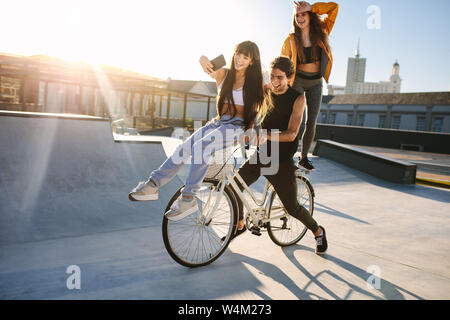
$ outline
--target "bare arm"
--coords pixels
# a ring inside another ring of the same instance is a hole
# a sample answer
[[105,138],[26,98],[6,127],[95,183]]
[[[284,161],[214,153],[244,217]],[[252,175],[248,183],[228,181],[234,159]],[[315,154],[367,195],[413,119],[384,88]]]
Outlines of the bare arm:
[[301,125],[303,114],[305,108],[306,102],[304,95],[299,95],[297,99],[295,100],[292,113],[289,122],[287,130],[281,131],[278,135],[278,139],[275,139],[275,137],[272,137],[270,133],[268,133],[267,138],[268,140],[282,142],[290,142],[294,141],[298,133],[299,129]]
[[310,11],[317,14],[322,15],[326,14],[324,21],[328,35],[330,34],[334,26],[339,9],[339,5],[334,2],[317,2],[311,5],[311,4],[305,1],[293,1],[298,11],[302,12],[305,11]]

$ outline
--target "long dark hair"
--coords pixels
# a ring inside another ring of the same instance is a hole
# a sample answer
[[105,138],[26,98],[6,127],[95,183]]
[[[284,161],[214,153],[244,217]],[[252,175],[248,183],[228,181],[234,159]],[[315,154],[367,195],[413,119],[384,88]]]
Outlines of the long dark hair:
[[[311,51],[311,55],[314,60],[320,60],[319,49],[318,43],[320,39],[328,52],[330,52],[330,48],[327,34],[324,22],[320,19],[319,15],[308,10],[307,12],[310,18],[310,32],[309,34],[312,47]],[[297,25],[296,20],[296,12],[294,12],[293,24],[294,30],[294,34],[297,47],[297,51],[300,56],[300,61],[304,61],[305,59],[303,48],[302,37],[302,33],[301,28]]]
[[244,122],[245,130],[249,129],[250,124],[254,121],[259,112],[265,115],[266,109],[264,101],[265,95],[263,88],[263,77],[259,50],[256,44],[250,41],[244,41],[236,46],[233,55],[230,68],[219,93],[216,106],[218,117],[222,116],[224,112],[224,104],[231,106],[232,116],[234,117],[237,112],[232,93],[235,79],[236,71],[234,64],[234,58],[236,54],[244,54],[252,60],[251,64],[247,68],[245,74],[245,82],[243,88],[244,112]]

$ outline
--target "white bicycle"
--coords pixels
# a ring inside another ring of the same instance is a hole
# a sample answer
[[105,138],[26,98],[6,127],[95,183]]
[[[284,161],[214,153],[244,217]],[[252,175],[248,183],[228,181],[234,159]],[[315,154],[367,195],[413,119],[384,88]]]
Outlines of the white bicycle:
[[[227,248],[237,228],[239,213],[238,198],[243,202],[245,213],[244,217],[247,229],[255,235],[261,236],[261,231],[266,231],[273,242],[280,246],[290,246],[301,240],[307,231],[306,227],[297,219],[287,213],[270,182],[266,180],[262,198],[258,199],[236,170],[236,159],[233,154],[240,148],[237,148],[224,164],[212,164],[209,169],[196,198],[198,202],[199,210],[180,221],[171,221],[164,217],[162,227],[163,238],[166,249],[172,258],[181,265],[192,268],[208,265],[217,259]],[[313,215],[314,207],[314,190],[308,178],[304,174],[309,172],[299,168],[296,172],[298,202],[303,206]],[[252,207],[238,187],[234,180],[235,176],[256,205]],[[181,196],[181,187],[171,198],[165,211],[169,210],[171,204]],[[234,166],[229,162],[234,161]]]

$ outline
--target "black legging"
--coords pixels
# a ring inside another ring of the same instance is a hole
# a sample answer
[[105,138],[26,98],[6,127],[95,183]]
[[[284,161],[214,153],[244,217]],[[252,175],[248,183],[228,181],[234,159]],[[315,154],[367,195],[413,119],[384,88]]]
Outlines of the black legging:
[[[295,174],[296,167],[292,159],[288,161],[280,162],[278,172],[274,175],[264,175],[273,186],[283,205],[289,214],[299,220],[310,230],[315,234],[318,230],[318,225],[306,208],[300,205],[297,199],[297,184]],[[257,162],[254,160],[249,159],[240,167],[239,172],[245,183],[249,186],[258,180],[261,174],[261,167],[269,166],[271,164],[264,165],[260,163],[259,158]],[[239,220],[243,220],[243,204],[242,202],[238,197],[239,213],[240,211]],[[234,180],[242,192],[244,188],[239,182],[236,177]],[[257,156],[256,151],[253,157]]]
[[309,80],[296,76],[292,88],[296,90],[301,93],[305,92],[307,106],[306,111],[305,128],[301,140],[301,152],[302,158],[306,158],[310,148],[315,136],[317,118],[321,107],[322,101],[322,90],[323,86],[322,82],[322,78],[314,80]]

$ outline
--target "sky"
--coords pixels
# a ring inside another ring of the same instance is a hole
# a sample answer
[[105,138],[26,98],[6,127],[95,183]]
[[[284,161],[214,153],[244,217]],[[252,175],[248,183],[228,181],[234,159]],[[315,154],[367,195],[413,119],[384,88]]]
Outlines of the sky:
[[[241,41],[250,40],[256,43],[259,47],[264,68],[268,68],[272,60],[280,54],[281,46],[292,26],[293,1],[287,0],[158,0],[0,0],[0,52],[24,55],[42,54],[69,60],[114,66],[165,79],[201,80],[210,81],[209,76],[204,73],[198,62],[200,56],[205,55],[211,59],[221,54],[229,61],[232,57],[234,46]],[[354,56],[359,37],[361,56],[367,59],[365,82],[387,81],[392,72],[392,64],[398,59],[402,81],[401,92],[450,91],[450,20],[448,16],[450,0],[432,0],[428,2],[413,0],[336,0],[340,7],[336,23],[330,35],[330,40],[334,61],[329,83],[335,85],[345,85],[348,57]],[[375,6],[378,11],[368,10]],[[378,25],[368,24],[375,21]]]

